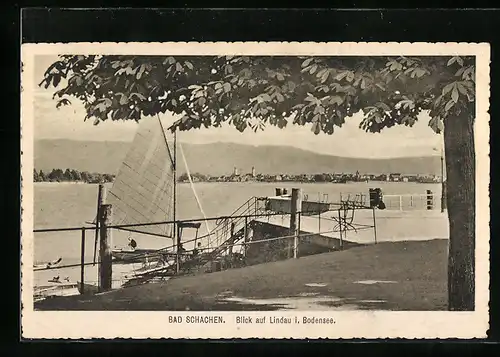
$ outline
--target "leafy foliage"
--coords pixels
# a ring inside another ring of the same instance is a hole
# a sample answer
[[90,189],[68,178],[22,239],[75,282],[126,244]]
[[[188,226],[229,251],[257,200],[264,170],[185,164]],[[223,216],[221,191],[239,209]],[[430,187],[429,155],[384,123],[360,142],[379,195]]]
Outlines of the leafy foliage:
[[65,55],[49,67],[40,85],[59,87],[54,96],[58,99],[58,106],[71,104],[70,97],[76,98],[84,103],[87,119],[94,118],[94,124],[107,120],[135,120],[169,111],[183,116],[170,128],[184,130],[203,127],[217,127],[226,122],[243,132],[248,128],[259,130],[268,124],[282,128],[291,123],[299,125],[310,124],[312,132],[331,134],[355,113],[362,112],[364,116],[360,126],[364,131],[376,132],[397,125],[413,126],[422,111],[428,112],[430,117],[429,126],[438,133],[445,131],[445,148],[447,152],[448,206],[450,219],[449,272],[449,310],[474,310],[474,207],[473,203],[475,168],[473,164],[474,143],[472,126],[475,110],[475,58],[458,56],[382,57],[278,57],[220,56],[190,57]]
[[64,171],[61,169],[53,169],[50,173],[46,174],[41,170],[39,172],[34,169],[34,182],[75,182],[96,183],[100,183],[113,182],[116,175],[110,174],[92,173],[85,171],[81,172],[77,170],[73,169],[67,169]]
[[144,116],[151,116],[169,111],[183,116],[173,125],[181,130],[204,127],[219,127],[224,121],[242,131],[248,128],[255,130],[263,129],[267,124],[283,128],[290,123],[301,125],[310,124],[312,132],[332,134],[336,127],[341,127],[347,118],[361,110],[365,116],[360,126],[363,130],[374,132],[396,125],[413,126],[422,110],[430,113],[429,125],[438,133],[443,130],[445,120],[467,110],[473,120],[475,93],[475,63],[473,57],[291,57],[208,56],[195,57],[63,55],[48,68],[40,85],[57,87],[62,86],[53,96],[58,99],[57,107],[71,104],[70,97],[76,98],[85,104],[86,119],[92,118],[95,124],[105,120],[139,120]]

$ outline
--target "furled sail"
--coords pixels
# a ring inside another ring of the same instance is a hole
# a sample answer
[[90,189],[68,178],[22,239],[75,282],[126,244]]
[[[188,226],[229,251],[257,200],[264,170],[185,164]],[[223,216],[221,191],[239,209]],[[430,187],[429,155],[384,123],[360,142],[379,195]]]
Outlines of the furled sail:
[[[174,219],[174,170],[173,143],[169,138],[170,134],[165,131],[159,118],[143,118],[140,123],[130,149],[126,156],[107,196],[107,203],[113,204],[113,224],[119,225],[126,224],[136,224],[171,221]],[[160,235],[167,237],[174,237],[173,224],[163,224],[159,225],[146,225],[127,228],[140,233]]]

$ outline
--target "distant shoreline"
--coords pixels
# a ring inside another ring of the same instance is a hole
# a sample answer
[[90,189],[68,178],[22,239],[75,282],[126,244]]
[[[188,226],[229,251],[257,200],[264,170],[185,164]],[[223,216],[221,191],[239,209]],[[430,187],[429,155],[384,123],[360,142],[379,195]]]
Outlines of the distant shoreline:
[[68,185],[69,184],[74,185],[78,185],[89,184],[89,183],[81,181],[62,181],[58,182],[56,181],[52,182],[48,181],[44,181],[42,182],[34,182],[34,184],[39,185],[51,185],[60,184],[64,184]]
[[[402,184],[408,184],[408,182],[398,181],[357,181],[349,181],[344,183],[336,182],[320,182],[298,181],[244,181],[240,182],[236,181],[198,181],[193,184],[256,184],[254,183],[263,184],[312,184],[322,184],[326,185],[328,184],[343,185],[357,183],[365,184],[368,183],[379,183]],[[43,181],[45,182],[34,182],[35,185],[43,186],[62,185],[97,185],[100,183],[93,183],[69,181],[53,182]],[[439,182],[410,182],[417,184],[439,184]],[[177,182],[177,184],[187,185],[191,183],[188,182]],[[112,182],[108,182],[104,184],[112,184]]]
[[[202,181],[192,182],[195,184],[231,184],[235,183],[240,184],[252,184],[256,183],[263,184],[278,184],[276,185],[285,184],[325,184],[329,184],[342,185],[359,183],[362,184],[378,183],[403,184],[413,183],[418,184],[441,184],[438,182],[425,182],[413,181],[409,182],[399,181],[381,181],[372,180],[368,181],[354,181],[340,182],[318,181]],[[185,182],[176,182],[179,184],[189,184],[189,181]]]

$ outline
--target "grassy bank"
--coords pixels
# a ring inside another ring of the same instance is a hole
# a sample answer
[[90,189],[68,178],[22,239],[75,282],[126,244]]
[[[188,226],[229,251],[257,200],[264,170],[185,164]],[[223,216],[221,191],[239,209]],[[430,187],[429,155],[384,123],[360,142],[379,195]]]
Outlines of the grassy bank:
[[[229,297],[252,299],[273,299],[287,297],[308,296],[336,298],[324,304],[325,310],[336,306],[351,305],[361,308],[374,308],[388,310],[446,310],[446,284],[447,240],[432,240],[425,241],[380,243],[376,245],[362,246],[339,252],[328,253],[291,260],[264,264],[197,276],[185,277],[165,282],[127,288],[92,297],[60,297],[47,300],[36,305],[35,309],[44,310],[275,310],[281,307],[272,301],[258,305],[225,300]],[[383,283],[366,283],[371,280],[387,282]],[[364,280],[365,284],[357,283]]]

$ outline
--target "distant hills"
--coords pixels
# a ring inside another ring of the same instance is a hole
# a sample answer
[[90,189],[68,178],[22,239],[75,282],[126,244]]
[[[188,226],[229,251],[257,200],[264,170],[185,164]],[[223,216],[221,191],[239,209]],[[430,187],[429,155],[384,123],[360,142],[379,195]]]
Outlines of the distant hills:
[[46,171],[55,168],[59,168],[63,169],[68,168],[84,171],[104,173],[108,173],[112,174],[117,172],[130,146],[130,142],[124,142],[112,141],[108,142],[100,141],[81,141],[61,139],[45,139],[41,140],[35,140],[34,147],[34,169]]
[[[183,144],[183,149],[191,172],[197,172],[210,175],[218,175],[231,174],[235,165],[241,173],[248,173],[254,165],[257,173],[272,174],[284,173],[293,174],[310,174],[327,172],[364,173],[440,174],[440,158],[432,156],[384,159],[375,159],[349,158],[320,154],[292,147],[278,146],[251,146],[232,143],[213,143],[209,144]],[[96,172],[113,174],[117,172],[131,144],[130,142],[79,141],[62,139],[44,139],[35,141],[35,169],[47,171],[56,168],[70,168],[82,171]],[[179,160],[178,172],[185,172],[183,162]]]

